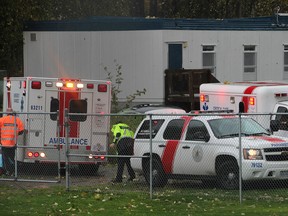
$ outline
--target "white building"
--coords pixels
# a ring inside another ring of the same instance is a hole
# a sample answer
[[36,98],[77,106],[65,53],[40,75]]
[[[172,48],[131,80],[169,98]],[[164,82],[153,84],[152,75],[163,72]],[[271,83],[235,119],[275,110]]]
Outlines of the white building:
[[214,20],[208,19],[176,19],[113,17],[95,17],[79,20],[27,22],[24,27],[24,76],[65,77],[96,79],[107,79],[107,73],[104,69],[105,65],[115,75],[115,68],[117,63],[122,66],[121,70],[123,79],[120,96],[123,101],[126,96],[144,88],[148,90],[146,94],[137,98],[134,102],[155,102],[160,103],[164,101],[164,70],[170,68],[180,68],[191,69],[210,68],[218,80],[223,81],[272,80],[288,80],[288,17],[285,13],[269,17]]

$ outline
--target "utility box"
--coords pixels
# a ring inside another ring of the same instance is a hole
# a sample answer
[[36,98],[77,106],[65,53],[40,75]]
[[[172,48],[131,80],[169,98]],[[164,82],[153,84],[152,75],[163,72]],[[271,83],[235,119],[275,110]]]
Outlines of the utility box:
[[171,105],[180,107],[188,112],[192,110],[199,110],[200,106],[199,89],[201,84],[206,83],[219,83],[219,81],[214,77],[209,69],[166,69],[165,72],[165,105]]

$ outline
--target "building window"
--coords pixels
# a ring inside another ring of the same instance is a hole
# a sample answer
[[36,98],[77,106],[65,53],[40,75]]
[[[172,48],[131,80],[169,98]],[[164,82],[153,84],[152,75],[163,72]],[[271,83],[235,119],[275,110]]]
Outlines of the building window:
[[256,46],[254,45],[244,45],[244,81],[253,81],[257,79],[256,72],[257,74],[257,57]]
[[216,60],[215,45],[203,45],[202,48],[202,58],[203,62],[202,63],[203,69],[210,69],[211,73],[215,76],[216,76]]
[[284,79],[288,79],[288,45],[284,45],[284,72],[283,77]]

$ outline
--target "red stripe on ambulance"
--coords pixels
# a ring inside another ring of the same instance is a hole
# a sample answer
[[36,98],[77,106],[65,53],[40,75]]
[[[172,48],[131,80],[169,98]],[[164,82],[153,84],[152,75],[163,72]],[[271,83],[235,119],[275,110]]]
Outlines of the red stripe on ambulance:
[[166,142],[166,146],[162,154],[161,161],[162,159],[163,168],[166,174],[171,173],[172,173],[174,161],[175,156],[179,143],[183,136],[185,129],[186,131],[187,126],[192,118],[192,116],[182,116],[184,117],[180,117],[185,120],[184,124],[182,129],[181,136],[180,140],[169,140]]
[[[64,125],[64,111],[67,107],[68,110],[69,106],[70,100],[77,99],[81,98],[80,97],[80,93],[77,89],[73,92],[68,92],[62,91],[66,89],[64,88],[60,89],[62,90],[59,94],[60,107],[59,108],[61,112],[59,112],[59,117],[60,125]],[[74,138],[79,137],[79,122],[71,121],[69,121],[70,131],[69,137],[73,137]],[[65,128],[63,127],[61,127],[60,133],[60,137],[65,137]]]
[[[244,104],[244,113],[247,113],[248,112],[249,102],[249,98],[248,96],[244,96],[242,99],[242,101]],[[251,86],[249,87],[246,89],[245,88],[244,94],[252,94],[253,90],[259,86]]]
[[253,138],[260,139],[274,143],[282,143],[286,141],[280,138],[273,137],[263,136],[258,136]]

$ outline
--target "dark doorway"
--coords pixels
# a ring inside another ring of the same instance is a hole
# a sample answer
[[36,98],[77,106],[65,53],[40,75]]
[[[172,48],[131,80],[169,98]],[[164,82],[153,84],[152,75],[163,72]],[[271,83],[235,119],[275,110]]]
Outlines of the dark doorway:
[[169,44],[168,47],[168,69],[178,69],[183,68],[182,65],[182,44]]

